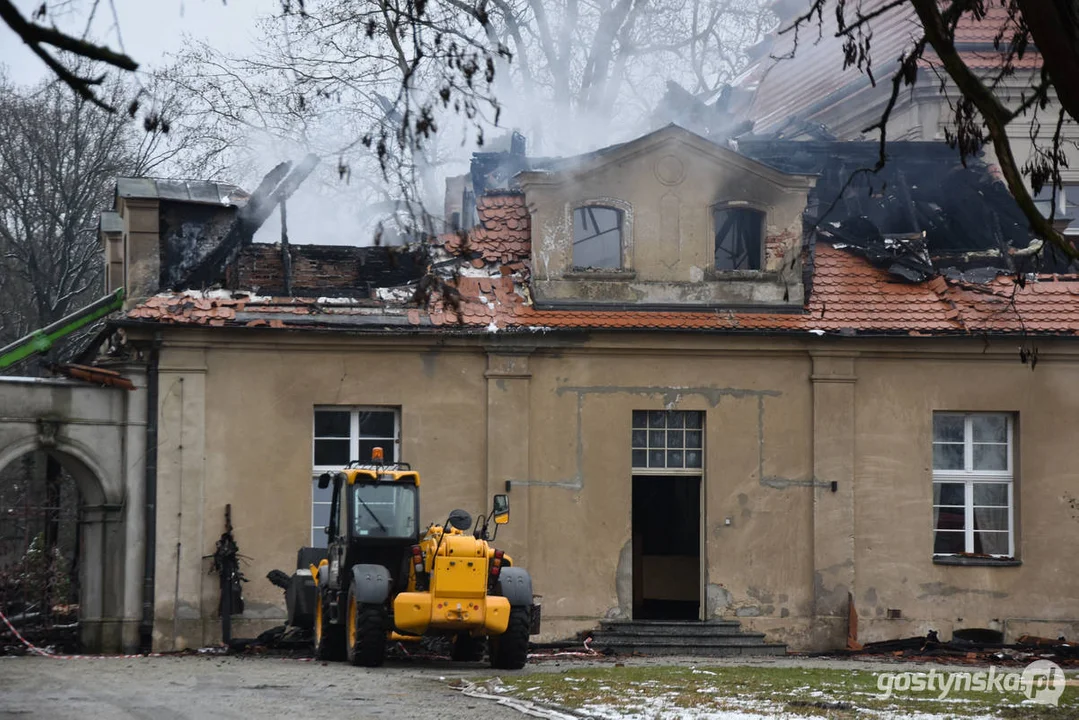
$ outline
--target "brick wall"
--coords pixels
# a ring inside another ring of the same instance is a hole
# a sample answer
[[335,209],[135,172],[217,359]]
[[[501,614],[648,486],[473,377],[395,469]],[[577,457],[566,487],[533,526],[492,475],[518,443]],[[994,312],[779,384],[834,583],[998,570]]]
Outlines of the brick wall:
[[[365,298],[370,296],[373,288],[402,285],[421,276],[422,267],[414,253],[400,247],[371,247],[304,245],[294,245],[289,248],[292,268],[291,279],[293,296],[331,296]],[[254,290],[260,294],[273,295],[285,294],[285,271],[281,247],[277,244],[251,244],[242,251],[237,263],[234,284],[237,288]]]
[[782,260],[789,252],[800,247],[800,238],[791,232],[787,231],[777,235],[767,236],[765,240],[765,270],[778,270]]

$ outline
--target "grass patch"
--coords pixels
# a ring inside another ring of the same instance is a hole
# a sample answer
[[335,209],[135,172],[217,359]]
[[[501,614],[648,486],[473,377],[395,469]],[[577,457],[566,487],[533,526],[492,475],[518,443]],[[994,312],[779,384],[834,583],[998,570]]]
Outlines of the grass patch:
[[[1021,689],[1003,693],[978,691],[953,687],[942,700],[939,683],[933,691],[894,690],[891,697],[883,698],[877,672],[862,670],[736,666],[639,666],[571,669],[562,674],[542,672],[504,679],[506,693],[520,698],[571,709],[600,718],[693,718],[728,712],[773,716],[835,718],[839,720],[862,717],[991,718],[1035,718],[1051,720],[1079,717],[1079,688],[1071,677],[1058,706],[1033,705],[1027,699]],[[900,666],[890,672],[905,672]]]

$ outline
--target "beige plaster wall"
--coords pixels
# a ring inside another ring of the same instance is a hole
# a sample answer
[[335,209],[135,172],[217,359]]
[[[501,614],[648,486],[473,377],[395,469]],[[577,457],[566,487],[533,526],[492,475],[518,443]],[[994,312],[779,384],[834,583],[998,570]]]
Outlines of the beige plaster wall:
[[[810,600],[811,554],[805,539],[810,533],[809,457],[811,401],[807,379],[809,359],[781,343],[749,352],[747,343],[728,342],[728,350],[715,351],[716,342],[672,339],[664,350],[648,349],[628,340],[598,340],[581,349],[532,356],[532,422],[528,566],[544,596],[544,621],[557,637],[603,617],[629,617],[632,605],[631,492],[631,420],[633,410],[679,409],[705,412],[704,528],[706,616],[805,616]],[[761,484],[761,469],[771,486]],[[517,481],[510,498],[518,496]]]
[[[313,407],[326,404],[400,406],[402,413],[402,456],[422,473],[422,522],[441,520],[455,506],[476,513],[510,482],[511,524],[500,529],[497,543],[531,572],[543,605],[544,639],[565,638],[605,617],[626,617],[632,608],[630,424],[633,410],[676,409],[705,411],[703,615],[733,618],[797,649],[836,647],[846,640],[846,593],[854,594],[863,642],[939,630],[945,638],[958,627],[998,627],[1012,638],[1024,632],[1073,635],[1079,628],[1071,600],[1079,593],[1068,550],[1079,526],[1079,492],[1070,452],[1079,437],[1068,420],[1079,409],[1078,356],[1069,344],[1042,343],[1036,372],[1018,362],[1013,341],[953,340],[825,340],[675,335],[497,338],[488,340],[384,339],[305,334],[176,331],[166,333],[160,376],[155,646],[162,649],[196,646],[218,640],[217,583],[206,560],[223,528],[224,505],[231,502],[236,541],[251,563],[245,566],[247,611],[236,624],[237,635],[252,635],[284,620],[283,594],[264,579],[267,570],[293,568],[296,548],[309,542]],[[931,550],[931,426],[933,410],[984,410],[1018,412],[1019,567],[953,567],[933,564]],[[900,609],[900,620],[886,619],[887,609]]]
[[[1074,636],[1079,627],[1074,599],[1079,595],[1079,578],[1074,571],[1073,547],[1079,532],[1079,512],[1076,508],[1079,479],[1071,449],[1079,445],[1079,427],[1073,420],[1079,410],[1079,367],[1073,357],[1046,361],[1044,355],[1034,371],[1017,361],[1013,352],[994,357],[956,356],[913,361],[909,358],[863,358],[858,360],[856,497],[855,594],[864,640],[875,640],[938,630],[946,639],[954,629],[989,627],[1007,632],[1009,642],[1027,631],[1050,637]],[[1016,554],[1021,567],[954,567],[932,563],[932,412],[938,410],[1017,412],[1015,439]],[[887,620],[887,609],[901,610],[902,619]]]
[[293,570],[297,548],[310,543],[313,412],[315,405],[381,405],[401,407],[401,457],[422,471],[422,522],[442,521],[454,507],[475,513],[489,504],[485,479],[485,361],[483,355],[421,347],[419,352],[370,343],[307,344],[284,341],[221,343],[208,350],[164,345],[160,369],[161,423],[159,451],[155,645],[162,648],[195,646],[220,640],[217,612],[218,583],[207,558],[224,528],[224,507],[231,502],[235,538],[242,554],[251,559],[241,569],[251,581],[244,586],[245,614],[234,624],[237,636],[252,634],[285,621],[283,593],[264,579],[269,569]]

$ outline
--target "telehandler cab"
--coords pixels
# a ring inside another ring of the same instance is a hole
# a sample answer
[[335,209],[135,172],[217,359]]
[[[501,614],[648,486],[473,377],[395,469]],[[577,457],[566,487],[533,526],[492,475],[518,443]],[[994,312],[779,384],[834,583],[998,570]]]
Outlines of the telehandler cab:
[[[491,513],[478,517],[474,528],[470,514],[463,510],[454,510],[443,525],[432,524],[421,534],[419,522],[419,474],[406,463],[382,464],[382,448],[374,448],[372,464],[351,463],[341,471],[319,476],[319,489],[333,488],[327,555],[309,566],[314,585],[313,632],[316,657],[326,660],[347,659],[354,665],[379,666],[384,662],[387,641],[415,641],[426,635],[452,636],[454,660],[482,660],[485,642],[492,668],[519,669],[526,663],[529,635],[539,632],[539,607],[534,605],[530,575],[522,568],[515,567],[507,554],[490,546],[499,525],[509,522],[508,496],[495,494]],[[290,619],[299,614],[290,606]]]

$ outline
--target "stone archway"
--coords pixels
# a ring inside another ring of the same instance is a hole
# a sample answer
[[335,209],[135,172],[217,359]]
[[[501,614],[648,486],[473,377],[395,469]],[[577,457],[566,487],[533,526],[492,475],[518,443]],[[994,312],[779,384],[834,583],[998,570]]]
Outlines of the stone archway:
[[135,392],[65,380],[17,378],[0,378],[0,470],[29,453],[43,451],[58,461],[73,477],[79,491],[78,529],[80,549],[79,578],[79,637],[82,648],[89,652],[132,652],[138,649],[143,600],[142,594],[145,544],[145,510],[144,503],[146,398],[142,378],[137,375]]
[[0,452],[0,470],[35,450],[43,450],[58,461],[63,468],[74,478],[79,491],[78,526],[80,557],[78,577],[79,593],[79,644],[85,648],[101,649],[110,644],[102,641],[116,631],[107,628],[112,618],[122,617],[122,600],[109,591],[118,585],[117,572],[122,570],[122,541],[117,532],[122,526],[122,504],[107,496],[100,480],[99,471],[83,450],[74,448],[67,442],[52,445],[37,438],[32,438]]

